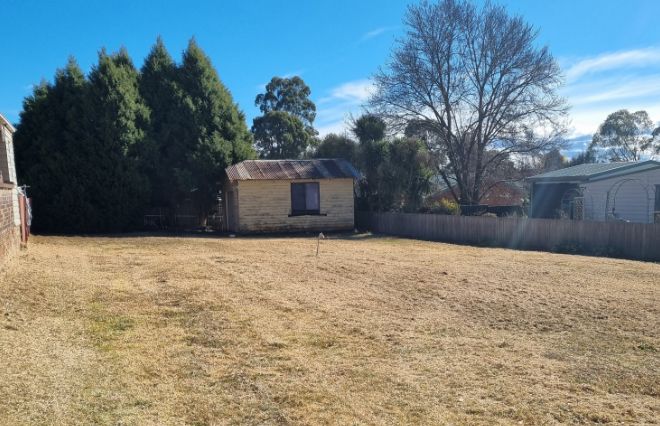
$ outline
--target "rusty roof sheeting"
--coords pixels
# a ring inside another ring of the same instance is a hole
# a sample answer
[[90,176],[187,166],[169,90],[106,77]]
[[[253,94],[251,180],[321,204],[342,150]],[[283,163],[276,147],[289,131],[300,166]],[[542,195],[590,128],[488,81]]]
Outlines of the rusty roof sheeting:
[[247,160],[225,168],[229,180],[283,180],[314,179],[359,178],[359,174],[355,168],[347,161],[343,159],[317,159],[313,160]]

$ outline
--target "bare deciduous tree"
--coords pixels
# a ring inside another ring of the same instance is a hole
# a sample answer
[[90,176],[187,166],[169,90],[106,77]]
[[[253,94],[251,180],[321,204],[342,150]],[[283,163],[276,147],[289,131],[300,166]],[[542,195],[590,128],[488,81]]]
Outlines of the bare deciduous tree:
[[406,36],[398,42],[390,61],[375,77],[377,91],[369,103],[374,111],[395,125],[413,127],[417,134],[422,135],[437,159],[438,171],[448,185],[457,187],[454,197],[462,204],[479,203],[489,178],[503,161],[519,155],[536,154],[556,148],[563,135],[567,104],[556,92],[562,82],[560,68],[546,47],[536,47],[537,31],[518,17],[509,16],[503,7],[487,4],[481,8],[463,0],[443,0],[438,3],[423,2],[409,7],[404,22],[407,27]]

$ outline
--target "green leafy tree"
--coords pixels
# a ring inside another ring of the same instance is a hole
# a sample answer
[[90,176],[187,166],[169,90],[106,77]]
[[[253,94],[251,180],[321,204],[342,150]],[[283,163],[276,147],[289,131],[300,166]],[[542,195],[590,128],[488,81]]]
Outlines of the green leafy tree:
[[389,144],[384,140],[386,125],[384,121],[374,115],[363,115],[353,122],[352,131],[359,141],[359,158],[358,165],[364,177],[359,182],[358,208],[376,211],[388,211],[392,200],[387,191],[387,166],[389,154]]
[[227,166],[254,156],[251,136],[245,123],[245,117],[233,100],[231,94],[221,81],[210,60],[193,39],[183,54],[183,61],[177,72],[182,93],[177,103],[176,122],[172,124],[177,143],[168,148],[168,158],[177,159],[172,165],[172,173],[176,181],[175,190],[179,200],[193,198],[201,213],[208,212],[216,201],[224,171]]
[[365,114],[354,120],[352,130],[355,135],[362,144],[371,141],[384,140],[387,125],[383,119],[375,115],[369,114]]
[[357,165],[358,155],[358,146],[352,139],[347,136],[330,133],[324,137],[317,147],[314,153],[314,158],[342,158],[350,162],[355,165]]
[[266,85],[266,92],[258,95],[255,100],[255,105],[259,106],[260,110],[263,114],[273,111],[281,111],[286,112],[300,119],[306,127],[311,129],[316,115],[316,105],[308,98],[311,94],[311,90],[300,77],[295,76],[290,78],[273,77],[270,82]]
[[430,191],[432,172],[431,158],[425,146],[419,139],[409,138],[397,138],[392,141],[389,149],[388,168],[389,181],[387,190],[393,194],[391,210],[415,212],[423,205],[424,197]]
[[574,157],[569,160],[567,166],[573,166],[582,164],[595,163],[597,162],[597,158],[595,153],[593,149],[587,147],[587,149],[579,153]]
[[541,163],[542,172],[547,172],[560,169],[566,167],[568,164],[568,160],[561,154],[560,150],[556,148],[542,155],[541,159],[542,165]]
[[624,109],[610,114],[600,126],[591,143],[591,149],[595,150],[610,161],[639,161],[645,156],[649,156],[658,151],[660,147],[660,142],[653,134],[653,122],[646,111],[639,111],[632,113]]
[[358,208],[378,211],[416,211],[421,207],[424,197],[430,191],[431,167],[431,157],[425,146],[419,139],[411,137],[395,138],[390,140],[386,139],[386,123],[378,117],[366,114],[354,121],[352,130],[359,141],[357,165],[363,174],[363,178],[359,183]]
[[316,108],[314,104],[309,98],[311,91],[301,78],[296,76],[292,78],[273,77],[266,87],[266,92],[256,96],[255,103],[259,108],[263,115],[254,119],[252,129],[257,150],[263,158],[279,159],[286,158],[300,158],[308,149],[316,144],[316,137],[317,133],[312,125],[316,115]]
[[281,111],[272,111],[254,119],[252,130],[257,148],[261,156],[268,159],[291,159],[300,158],[311,144],[313,139],[301,121],[296,117],[288,113]]

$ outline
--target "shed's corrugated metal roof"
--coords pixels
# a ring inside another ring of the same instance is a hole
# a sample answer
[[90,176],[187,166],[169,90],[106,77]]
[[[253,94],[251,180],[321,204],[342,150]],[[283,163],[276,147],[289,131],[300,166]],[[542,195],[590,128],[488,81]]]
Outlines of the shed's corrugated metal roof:
[[342,159],[317,159],[313,160],[247,160],[225,168],[227,175],[230,180],[269,180],[322,179],[345,178],[359,178],[359,174],[355,168],[347,161]]
[[546,180],[553,181],[576,180],[588,180],[607,177],[613,175],[635,173],[641,171],[660,167],[660,162],[651,160],[634,162],[599,163],[583,164],[536,175],[526,179],[533,181],[541,181]]

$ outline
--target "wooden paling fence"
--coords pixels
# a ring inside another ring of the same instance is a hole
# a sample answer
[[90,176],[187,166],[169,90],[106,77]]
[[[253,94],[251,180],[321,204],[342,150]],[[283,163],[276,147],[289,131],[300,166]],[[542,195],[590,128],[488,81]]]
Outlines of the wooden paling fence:
[[357,224],[359,229],[386,234],[428,240],[454,243],[546,251],[570,252],[611,256],[643,260],[660,261],[660,224],[649,224],[543,219],[478,217],[425,214],[357,212]]

